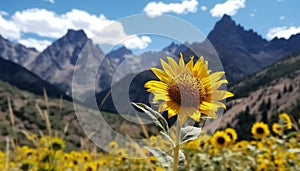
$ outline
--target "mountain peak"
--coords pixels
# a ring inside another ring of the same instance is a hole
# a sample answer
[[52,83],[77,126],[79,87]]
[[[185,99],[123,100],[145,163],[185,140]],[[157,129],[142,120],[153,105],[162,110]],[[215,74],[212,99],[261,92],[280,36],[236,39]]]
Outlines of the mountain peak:
[[225,14],[215,25],[214,31],[216,28],[216,30],[220,30],[218,29],[222,30],[226,29],[226,31],[230,31],[230,30],[238,27],[242,28],[241,26],[236,24],[236,23],[230,16]]
[[128,49],[124,46],[122,46],[117,49],[109,52],[106,56],[107,56],[114,59],[119,59],[117,60],[122,61],[124,60],[124,56],[128,55],[132,55],[133,54],[131,50]]
[[233,22],[234,24],[234,22],[231,17],[232,16],[230,16],[226,14],[224,14],[221,19],[220,21]]
[[65,36],[63,37],[67,37],[69,40],[74,41],[80,41],[82,39],[87,39],[87,37],[86,33],[82,30],[78,30],[68,29],[68,30]]

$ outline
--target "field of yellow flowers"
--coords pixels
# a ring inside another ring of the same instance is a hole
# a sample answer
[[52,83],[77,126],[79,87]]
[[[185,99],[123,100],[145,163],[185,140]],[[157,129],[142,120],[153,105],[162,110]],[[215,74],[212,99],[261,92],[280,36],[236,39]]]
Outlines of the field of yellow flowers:
[[[253,123],[251,131],[253,139],[249,141],[243,140],[238,140],[238,135],[234,129],[228,128],[215,132],[212,136],[202,133],[200,137],[182,144],[181,148],[185,154],[186,160],[180,165],[179,170],[276,170],[300,170],[300,141],[299,123],[294,122],[287,113],[281,113],[278,118],[278,122],[274,123],[270,126],[262,122]],[[86,150],[65,152],[64,149],[67,144],[61,137],[55,136],[40,136],[26,132],[25,136],[33,143],[29,146],[19,146],[12,143],[13,137],[6,137],[7,147],[0,152],[0,170],[7,171],[86,171],[125,170],[170,170],[166,166],[144,149],[144,153],[148,156],[146,159],[131,159],[127,148],[119,148],[117,142],[113,141],[109,144],[110,152],[118,155],[112,155],[108,153],[95,150]],[[153,136],[148,139],[147,143],[151,146],[163,146],[167,144],[157,142],[157,139]],[[133,144],[128,144],[128,147],[133,146]]]

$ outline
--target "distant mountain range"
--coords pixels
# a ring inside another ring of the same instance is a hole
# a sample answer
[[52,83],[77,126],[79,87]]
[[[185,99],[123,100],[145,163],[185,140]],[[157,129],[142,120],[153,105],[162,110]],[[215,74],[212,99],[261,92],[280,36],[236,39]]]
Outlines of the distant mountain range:
[[218,22],[216,24],[213,30],[209,33],[208,38],[217,51],[219,55],[226,73],[226,76],[230,83],[235,83],[245,78],[251,74],[259,71],[265,67],[286,56],[295,53],[300,52],[300,34],[294,35],[287,39],[278,39],[276,38],[270,41],[264,39],[252,30],[247,31],[241,26],[236,24],[228,15],[224,15],[222,19]]
[[[229,16],[225,15],[220,21],[216,23],[215,27],[212,32],[208,35],[208,39],[200,43],[194,43],[189,45],[183,44],[177,44],[173,43],[164,49],[165,54],[172,54],[179,57],[179,53],[183,53],[186,58],[185,60],[188,61],[190,56],[198,56],[195,54],[200,54],[207,57],[211,52],[207,50],[211,43],[214,47],[219,55],[225,71],[226,73],[226,78],[230,81],[230,86],[233,85],[268,66],[278,60],[295,53],[300,52],[300,34],[294,35],[288,40],[276,38],[270,41],[264,39],[252,30],[246,30],[241,26],[236,24]],[[129,90],[129,97],[130,101],[138,102],[149,103],[149,93],[145,90],[144,85],[147,81],[155,78],[151,71],[146,71],[137,75],[130,84]],[[96,97],[99,107],[104,110],[108,110],[112,112],[116,112],[110,89],[97,94]],[[122,91],[128,94],[127,89],[124,89],[128,83],[127,82],[132,79],[133,75],[128,75],[128,77],[121,80],[116,84],[113,87],[121,97]],[[117,112],[126,112],[129,108],[130,104],[123,99],[122,109]],[[87,99],[86,103],[90,103],[91,99]]]
[[[101,49],[90,39],[88,39],[85,33],[81,30],[70,30],[61,38],[55,41],[41,53],[31,48],[27,48],[19,44],[15,44],[0,36],[0,56],[5,59],[13,62],[26,68],[44,80],[62,90],[65,94],[70,95],[72,91],[72,78],[74,70],[79,71],[84,76],[89,76],[96,77],[96,92],[97,102],[102,106],[101,108],[115,112],[114,107],[109,99],[111,99],[109,90],[112,82],[112,76],[114,79],[114,86],[122,86],[125,81],[134,76],[134,71],[143,69],[147,65],[157,66],[157,63],[151,64],[150,57],[163,57],[167,55],[177,56],[182,52],[188,61],[190,55],[199,55],[209,56],[210,52],[207,50],[207,46],[211,43],[217,51],[226,73],[226,77],[232,85],[259,71],[278,60],[288,55],[295,53],[300,52],[300,34],[292,36],[288,39],[274,39],[270,41],[264,39],[252,30],[246,30],[241,26],[236,24],[229,15],[224,15],[217,23],[204,42],[195,42],[191,44],[178,44],[172,43],[158,52],[149,51],[137,56],[125,47],[121,47],[105,55]],[[149,94],[145,90],[143,85],[147,80],[156,78],[150,71],[146,71],[138,75],[138,79],[134,79],[129,89],[131,101],[147,102],[149,98]],[[93,95],[87,82],[78,79],[73,85],[80,88],[81,93],[79,93],[78,100],[88,104]],[[126,68],[115,73],[120,65],[125,59],[129,59]],[[100,68],[95,74],[93,69],[98,66],[101,62]],[[107,101],[103,101],[103,97],[106,97]]]

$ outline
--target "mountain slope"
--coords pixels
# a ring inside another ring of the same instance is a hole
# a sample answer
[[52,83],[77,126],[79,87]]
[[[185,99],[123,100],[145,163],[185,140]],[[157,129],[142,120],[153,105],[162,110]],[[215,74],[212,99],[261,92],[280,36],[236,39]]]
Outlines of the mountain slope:
[[24,46],[20,44],[16,44],[4,38],[0,35],[0,56],[4,57],[3,58],[18,64],[28,69],[29,68],[32,61],[36,58],[39,53],[39,52],[32,48],[27,48]]
[[[124,119],[123,116],[111,114],[112,113],[103,112],[99,113],[99,111],[90,109],[76,104],[76,113],[74,107],[74,103],[67,100],[51,98],[45,99],[45,97],[35,95],[27,91],[21,90],[7,83],[0,80],[0,142],[0,150],[6,150],[6,138],[8,135],[12,137],[18,137],[16,140],[19,145],[32,145],[32,140],[27,139],[22,132],[25,132],[37,135],[48,135],[45,121],[42,117],[41,111],[46,112],[49,118],[52,131],[52,135],[62,137],[67,144],[66,149],[68,151],[82,149],[93,149],[97,146],[88,139],[87,135],[91,136],[93,131],[93,138],[101,139],[101,142],[106,141],[110,141],[117,137],[109,132],[113,131],[114,135],[117,132],[126,136],[140,138],[144,136],[141,126]],[[14,118],[14,129],[11,125],[8,106],[8,99],[10,99]],[[99,114],[105,121],[105,123],[109,125],[109,128],[103,126],[103,124],[99,124]],[[152,128],[147,129],[149,134],[158,133],[153,125]],[[85,127],[85,132],[81,129]],[[39,111],[37,105],[41,109]],[[81,119],[79,124],[79,118]]]
[[47,91],[50,97],[55,97],[59,98],[60,96],[64,97],[68,99],[72,99],[71,98],[67,96],[66,97],[64,92],[52,85],[45,81],[41,79],[36,75],[32,73],[26,69],[10,61],[4,59],[0,57],[0,80],[10,83],[12,85],[24,90],[31,92],[35,94],[42,95],[43,93],[43,88]]
[[240,83],[233,86],[228,90],[232,91],[235,95],[235,97],[227,103],[228,109],[224,114],[218,128],[223,128],[227,126],[231,126],[237,128],[238,132],[239,132],[247,138],[251,128],[252,121],[259,121],[261,120],[267,123],[271,123],[273,121],[277,121],[277,113],[286,112],[294,117],[297,121],[300,117],[300,54],[298,54],[279,61],[269,67],[245,80]]

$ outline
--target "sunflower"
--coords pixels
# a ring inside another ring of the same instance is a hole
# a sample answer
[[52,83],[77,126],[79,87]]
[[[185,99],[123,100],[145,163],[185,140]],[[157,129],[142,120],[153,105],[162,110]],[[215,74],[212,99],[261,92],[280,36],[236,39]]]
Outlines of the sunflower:
[[118,143],[115,141],[111,141],[109,144],[109,148],[112,149],[117,149],[118,147]]
[[64,149],[65,145],[64,139],[63,141],[62,139],[57,137],[53,137],[50,141],[49,146],[49,148],[55,151],[61,150]]
[[279,135],[281,135],[283,131],[283,129],[282,125],[281,125],[277,123],[273,123],[272,126],[272,128],[273,132]]
[[226,134],[230,137],[231,143],[235,143],[235,142],[237,139],[237,134],[235,130],[236,129],[230,128],[226,128],[225,131]]
[[249,143],[249,142],[244,140],[239,142],[238,141],[235,145],[234,143],[234,149],[236,150],[245,152]]
[[219,90],[219,88],[222,84],[226,84],[229,82],[225,79],[220,79],[224,76],[224,72],[217,72],[210,74],[208,67],[208,62],[201,56],[194,65],[193,56],[187,64],[184,63],[183,55],[180,53],[179,65],[172,57],[167,57],[168,63],[161,59],[161,62],[163,70],[156,68],[151,68],[152,72],[156,75],[159,81],[153,80],[148,81],[145,85],[146,90],[154,94],[153,102],[161,101],[158,111],[160,112],[168,110],[168,118],[178,115],[179,121],[181,125],[186,121],[188,116],[198,122],[200,121],[201,114],[204,114],[215,119],[217,110],[221,107],[225,109],[227,107],[220,101],[233,96],[233,94],[224,90]]
[[214,134],[212,138],[212,142],[211,142],[215,148],[220,149],[218,148],[226,147],[230,142],[230,137],[223,131],[218,131],[215,133]]
[[35,165],[34,161],[30,161],[27,160],[23,161],[20,167],[21,170],[23,171],[32,170],[33,166]]
[[292,123],[291,119],[287,113],[282,113],[279,115],[279,119],[280,121],[279,122],[283,124],[284,124],[286,129],[292,129]]
[[85,163],[83,169],[83,171],[96,171],[97,169],[97,163],[95,162],[87,162],[89,163]]
[[251,131],[252,135],[253,134],[255,138],[263,138],[269,135],[270,133],[268,126],[268,125],[262,122],[257,122],[252,126]]

